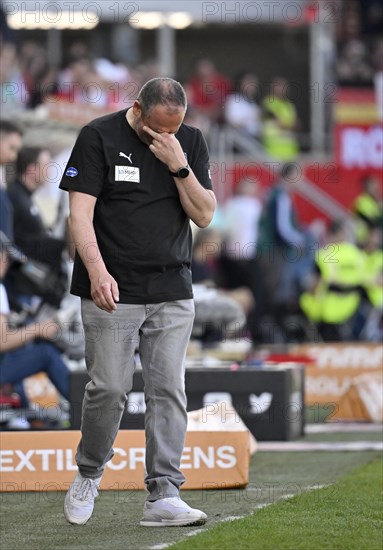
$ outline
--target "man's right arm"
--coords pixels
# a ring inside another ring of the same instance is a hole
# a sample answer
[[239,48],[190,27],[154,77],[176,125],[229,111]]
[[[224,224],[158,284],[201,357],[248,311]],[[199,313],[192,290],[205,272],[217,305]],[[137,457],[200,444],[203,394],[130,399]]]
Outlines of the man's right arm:
[[97,198],[88,194],[75,191],[70,191],[70,204],[69,227],[73,241],[75,242],[76,249],[88,273],[91,285],[91,293],[92,299],[99,308],[111,313],[116,309],[116,303],[119,299],[119,294],[117,282],[109,273],[104,262],[99,249],[93,224],[94,210]]

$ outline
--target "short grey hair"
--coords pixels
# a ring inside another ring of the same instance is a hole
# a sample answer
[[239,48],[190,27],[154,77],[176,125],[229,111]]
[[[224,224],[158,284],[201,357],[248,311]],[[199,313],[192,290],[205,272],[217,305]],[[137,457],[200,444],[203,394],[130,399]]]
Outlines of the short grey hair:
[[157,105],[163,105],[171,108],[180,107],[186,111],[187,105],[187,100],[185,90],[179,82],[171,78],[160,77],[158,78],[153,78],[144,84],[139,93],[137,99],[140,103],[143,115],[147,115],[152,108]]

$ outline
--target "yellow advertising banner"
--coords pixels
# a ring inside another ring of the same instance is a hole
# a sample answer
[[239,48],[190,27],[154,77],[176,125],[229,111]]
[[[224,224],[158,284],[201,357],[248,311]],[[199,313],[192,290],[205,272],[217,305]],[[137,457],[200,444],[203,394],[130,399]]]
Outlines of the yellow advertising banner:
[[[0,437],[0,492],[31,491],[66,491],[73,480],[77,467],[75,463],[75,451],[80,438],[80,431],[47,431],[43,432],[1,432]],[[187,480],[182,488],[189,489],[222,489],[243,487],[248,483],[250,454],[249,449],[249,432],[187,432],[186,441],[182,457],[181,468]],[[120,430],[114,445],[115,457],[107,464],[101,484],[101,490],[140,490],[144,488],[145,434],[143,430]]]

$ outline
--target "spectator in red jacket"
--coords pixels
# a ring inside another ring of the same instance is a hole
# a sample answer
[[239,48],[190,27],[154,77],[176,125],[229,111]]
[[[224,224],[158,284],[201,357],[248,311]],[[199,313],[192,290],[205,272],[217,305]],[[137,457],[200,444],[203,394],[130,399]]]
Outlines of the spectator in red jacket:
[[230,80],[224,75],[219,73],[210,59],[202,58],[196,62],[193,76],[186,82],[186,88],[188,96],[188,101],[189,109],[196,115],[207,117],[213,122],[222,122],[223,118],[224,106],[226,99],[232,88]]

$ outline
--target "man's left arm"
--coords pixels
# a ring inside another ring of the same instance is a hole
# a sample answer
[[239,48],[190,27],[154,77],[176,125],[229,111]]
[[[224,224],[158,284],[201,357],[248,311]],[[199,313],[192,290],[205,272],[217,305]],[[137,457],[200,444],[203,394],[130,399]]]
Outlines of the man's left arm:
[[[216,206],[216,199],[213,191],[203,187],[200,183],[190,167],[190,174],[185,178],[173,176],[179,195],[182,206],[185,212],[188,216],[198,227],[203,228],[209,225],[213,217]],[[174,134],[162,133],[158,133],[145,126],[144,129],[153,139],[150,149],[156,157],[168,166],[170,172],[177,172],[181,167],[185,166],[185,157],[180,144]]]

